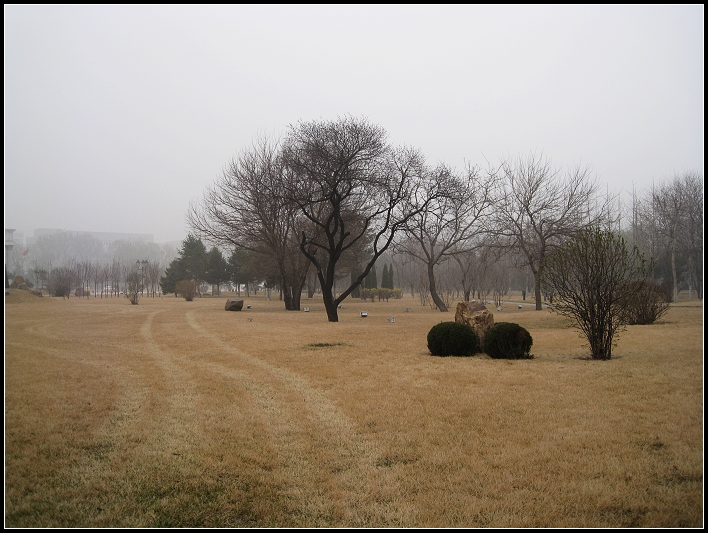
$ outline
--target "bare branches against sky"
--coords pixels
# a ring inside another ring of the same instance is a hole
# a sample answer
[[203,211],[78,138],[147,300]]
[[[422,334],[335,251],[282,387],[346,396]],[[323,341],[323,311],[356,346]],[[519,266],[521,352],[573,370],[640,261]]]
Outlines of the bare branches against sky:
[[159,242],[184,239],[188,206],[223,170],[226,164],[261,132],[278,135],[299,120],[333,119],[344,115],[363,116],[387,130],[391,143],[419,148],[433,165],[441,161],[453,166],[498,164],[501,158],[541,152],[559,166],[586,165],[615,193],[643,187],[689,170],[703,173],[704,89],[704,9],[702,5],[664,6],[358,6],[269,5],[247,6],[157,6],[5,5],[5,224],[29,235],[34,228],[49,227],[75,230],[150,233]]

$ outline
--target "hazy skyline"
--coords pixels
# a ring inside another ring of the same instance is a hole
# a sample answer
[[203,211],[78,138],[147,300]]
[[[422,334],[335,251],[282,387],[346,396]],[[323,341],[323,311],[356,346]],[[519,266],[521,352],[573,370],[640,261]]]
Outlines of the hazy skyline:
[[427,5],[342,6],[284,5],[230,6],[99,6],[5,5],[5,225],[29,236],[38,228],[153,234],[156,242],[182,240],[187,232],[185,217],[191,201],[198,201],[228,163],[259,134],[283,135],[291,123],[348,115],[363,116],[387,130],[391,144],[419,147],[431,163],[445,162],[460,169],[467,162],[485,167],[504,158],[543,152],[556,166],[587,165],[610,192],[641,190],[690,170],[703,173],[704,115],[704,5],[664,6],[433,6]]

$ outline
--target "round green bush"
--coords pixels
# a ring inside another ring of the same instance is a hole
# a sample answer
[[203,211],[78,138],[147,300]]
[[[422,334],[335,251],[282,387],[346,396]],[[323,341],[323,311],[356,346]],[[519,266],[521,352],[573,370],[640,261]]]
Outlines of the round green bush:
[[427,336],[428,347],[432,355],[441,356],[467,356],[472,355],[478,351],[479,342],[475,331],[469,326],[465,324],[454,322],[441,322],[431,328]]
[[510,359],[528,359],[532,357],[529,352],[533,342],[530,334],[526,329],[514,323],[502,322],[498,322],[486,332],[484,339],[484,350],[491,358]]

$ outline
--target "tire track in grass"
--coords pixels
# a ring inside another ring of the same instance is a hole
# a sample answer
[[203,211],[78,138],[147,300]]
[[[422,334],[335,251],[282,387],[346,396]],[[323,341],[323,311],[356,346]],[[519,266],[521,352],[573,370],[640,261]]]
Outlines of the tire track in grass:
[[414,517],[414,511],[401,502],[395,502],[396,511],[392,512],[384,498],[377,498],[378,487],[385,486],[389,492],[392,484],[397,485],[391,472],[375,466],[381,452],[375,443],[361,435],[343,411],[304,378],[285,368],[275,366],[228,344],[201,326],[195,315],[196,309],[185,312],[186,321],[190,328],[224,352],[234,355],[250,369],[245,373],[218,363],[203,360],[198,362],[202,367],[239,382],[245,387],[268,418],[271,433],[282,467],[294,488],[293,492],[304,505],[311,505],[324,511],[327,505],[335,505],[338,525],[361,526],[372,524],[384,524],[394,516],[398,516],[397,522]]
[[[134,345],[127,344],[103,346],[101,351],[95,343],[70,342],[71,336],[56,335],[56,328],[63,323],[63,331],[77,331],[73,323],[82,317],[73,316],[68,320],[50,316],[34,317],[35,325],[12,332],[11,337],[16,340],[6,341],[6,362],[16,366],[16,359],[41,361],[41,357],[48,357],[47,369],[56,370],[50,359],[61,361],[60,372],[46,389],[47,408],[64,417],[48,421],[62,423],[46,442],[37,443],[26,453],[50,453],[58,458],[52,463],[44,463],[39,467],[47,470],[40,481],[27,480],[36,487],[8,504],[8,510],[32,509],[32,513],[39,513],[38,520],[46,520],[57,526],[86,527],[92,525],[106,525],[104,511],[108,506],[116,464],[123,462],[120,458],[135,447],[137,428],[146,421],[145,405],[150,392],[144,370],[138,370],[134,363],[138,351]],[[25,418],[25,429],[18,436],[41,434],[42,428],[34,430],[32,424],[39,423],[30,417]],[[58,499],[62,502],[61,511],[46,512],[47,502]],[[14,461],[22,461],[24,454],[20,451],[15,459],[6,457],[8,472],[15,467]],[[97,389],[96,381],[111,387],[113,394],[104,395],[102,389]],[[16,423],[14,410],[7,423]],[[8,375],[8,384],[13,383],[14,377]],[[18,370],[17,379],[22,380],[22,375]],[[98,399],[87,404],[86,399]],[[69,373],[75,377],[68,382]],[[11,450],[14,443],[7,443]],[[22,406],[16,410],[21,414]]]
[[[313,460],[311,431],[307,425],[298,422],[299,413],[303,408],[300,404],[305,403],[308,399],[295,397],[282,387],[278,380],[274,381],[267,365],[255,359],[238,352],[238,360],[244,367],[236,369],[208,361],[189,361],[209,371],[238,384],[247,392],[261,412],[272,444],[277,454],[277,459],[280,466],[279,472],[283,477],[284,495],[291,503],[305,525],[320,526],[330,525],[332,518],[332,502],[337,498],[322,480],[321,466]],[[184,314],[189,327],[222,350],[226,349],[228,353],[236,354],[233,348],[209,335],[198,323],[193,316],[193,310]]]
[[177,453],[185,453],[189,450],[180,449],[186,444],[188,448],[193,447],[195,438],[192,422],[196,418],[195,395],[196,391],[194,381],[191,375],[180,366],[174,364],[174,356],[160,348],[152,333],[154,318],[163,311],[154,311],[147,316],[140,329],[140,333],[147,346],[146,355],[157,365],[165,379],[162,385],[164,395],[161,399],[166,402],[166,408],[161,417],[155,420],[156,424],[160,428],[160,440],[164,441],[164,451],[166,455]]
[[[284,467],[285,474],[280,478],[276,475],[273,480],[281,487],[280,491],[287,513],[292,515],[296,522],[306,525],[323,526],[331,524],[331,494],[322,488],[308,459],[307,441],[302,433],[302,426],[292,423],[293,409],[288,402],[282,402],[280,391],[261,376],[259,370],[247,365],[243,368],[230,368],[202,359],[204,350],[196,347],[187,348],[183,345],[170,356],[170,364],[188,370],[207,389],[212,385],[213,381],[202,376],[216,374],[230,384],[232,388],[238,387],[245,391],[256,409],[255,416],[268,433],[273,449],[278,455],[277,459]],[[177,328],[184,333],[184,328],[192,325],[187,317],[182,315],[187,324],[176,321],[173,316],[164,324],[164,328]],[[195,425],[203,423],[194,416]],[[160,338],[161,331],[155,335]],[[156,330],[161,327],[158,323]]]
[[[103,353],[100,359],[96,358],[96,346],[92,344],[84,348],[82,352],[72,351],[69,342],[57,348],[46,346],[35,347],[41,352],[76,365],[93,366],[110,374],[110,379],[120,387],[120,394],[113,400],[109,415],[86,435],[72,443],[82,451],[57,477],[66,488],[63,493],[74,514],[65,525],[111,527],[120,516],[119,524],[128,527],[151,526],[155,514],[153,510],[163,505],[162,498],[171,498],[180,483],[199,459],[194,430],[196,417],[194,381],[183,366],[174,364],[172,354],[161,349],[152,334],[154,318],[163,311],[154,311],[140,317],[141,322],[131,323],[124,333],[130,342]],[[45,327],[33,332],[54,342],[55,338]],[[76,523],[77,509],[82,509],[80,522]],[[125,508],[125,501],[133,503]]]
[[[102,505],[106,512],[95,517],[90,524],[100,527],[154,527],[165,509],[171,509],[199,460],[194,424],[196,417],[195,383],[190,374],[179,365],[174,364],[174,358],[169,351],[162,350],[152,333],[155,317],[164,311],[152,311],[143,317],[134,334],[130,335],[132,351],[137,355],[129,372],[122,371],[121,376],[126,385],[134,379],[142,384],[139,394],[125,397],[116,412],[98,432],[100,445],[111,450],[110,456],[103,457],[97,467],[88,460],[75,467],[75,475],[87,478],[92,475],[96,478],[94,484],[116,494],[117,498],[109,496]],[[130,404],[122,403],[130,399]]]

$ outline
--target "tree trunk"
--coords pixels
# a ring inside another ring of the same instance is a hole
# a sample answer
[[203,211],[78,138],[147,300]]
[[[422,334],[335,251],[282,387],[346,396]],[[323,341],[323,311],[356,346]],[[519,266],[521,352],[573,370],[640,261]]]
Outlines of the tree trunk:
[[291,287],[288,284],[284,275],[281,275],[281,292],[285,307],[286,310],[293,310],[293,307]]
[[540,251],[538,264],[538,268],[535,268],[533,264],[529,265],[532,273],[534,277],[535,286],[535,290],[536,310],[542,310],[541,287],[541,280],[542,270],[545,259],[545,252],[546,248],[545,245],[542,245]]
[[676,303],[678,302],[678,297],[677,278],[675,258],[675,240],[672,240],[671,247],[671,262],[673,285],[673,302]]
[[534,272],[535,284],[535,292],[536,310],[542,310],[542,302],[541,283],[540,276]]
[[293,297],[292,304],[293,310],[298,310],[298,312],[301,308],[301,303],[302,283],[299,287],[293,288]]
[[337,306],[335,300],[333,296],[332,287],[333,284],[329,284],[325,283],[324,277],[318,272],[318,277],[320,278],[322,289],[322,295],[329,322],[338,322],[338,313]]
[[433,265],[429,263],[427,268],[430,287],[430,292],[432,300],[441,312],[447,312],[448,308],[439,296],[437,292],[436,288]]
[[301,298],[303,287],[306,281],[307,275],[309,271],[309,265],[304,273],[300,274],[296,279],[293,285],[292,290],[292,302],[293,310],[301,310]]

